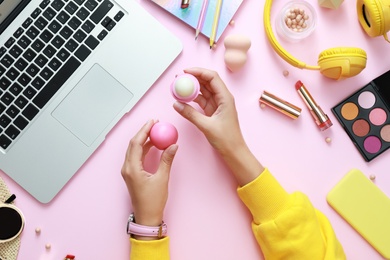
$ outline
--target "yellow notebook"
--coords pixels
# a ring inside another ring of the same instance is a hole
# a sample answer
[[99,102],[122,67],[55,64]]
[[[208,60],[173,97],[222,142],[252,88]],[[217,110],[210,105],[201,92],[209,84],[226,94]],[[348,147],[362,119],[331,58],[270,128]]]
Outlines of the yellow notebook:
[[330,206],[335,210],[381,254],[385,259],[390,259],[390,199],[359,170],[353,169],[345,175],[345,177],[327,194],[327,200]]

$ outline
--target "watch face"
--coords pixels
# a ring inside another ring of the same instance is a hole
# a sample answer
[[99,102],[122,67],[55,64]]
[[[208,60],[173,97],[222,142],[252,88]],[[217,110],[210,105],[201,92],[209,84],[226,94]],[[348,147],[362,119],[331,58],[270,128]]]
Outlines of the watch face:
[[11,240],[17,237],[23,229],[24,225],[24,219],[20,211],[15,207],[11,205],[3,204],[4,205],[0,205],[0,242],[6,242]]

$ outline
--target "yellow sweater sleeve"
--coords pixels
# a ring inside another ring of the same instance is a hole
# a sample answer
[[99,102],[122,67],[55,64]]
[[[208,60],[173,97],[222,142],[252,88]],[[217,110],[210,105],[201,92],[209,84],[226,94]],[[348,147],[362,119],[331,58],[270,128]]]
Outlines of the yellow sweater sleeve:
[[130,258],[132,260],[170,260],[169,247],[169,237],[165,237],[158,240],[147,241],[137,240],[133,238],[130,238],[131,249]]
[[267,168],[257,179],[242,187],[238,188],[238,194],[242,201],[248,208],[253,216],[252,229],[257,241],[261,248],[264,255],[265,259],[324,259],[328,260],[339,259],[346,259],[342,246],[337,239],[332,227],[326,216],[313,207],[307,196],[300,192],[289,194],[283,188],[271,174]]

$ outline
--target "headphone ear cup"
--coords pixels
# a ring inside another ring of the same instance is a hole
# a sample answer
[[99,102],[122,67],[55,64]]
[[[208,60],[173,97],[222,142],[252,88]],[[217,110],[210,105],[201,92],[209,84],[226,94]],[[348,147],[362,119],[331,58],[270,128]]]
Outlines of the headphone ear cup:
[[338,80],[346,78],[352,77],[360,73],[366,66],[367,57],[365,51],[361,49],[352,47],[340,47],[338,48],[332,48],[324,51],[319,54],[318,63],[320,68],[320,72],[326,77]]
[[385,28],[385,19],[383,11],[382,5],[379,1],[375,0],[357,0],[357,11],[358,19],[361,25],[367,34],[371,37],[381,36],[386,33]]

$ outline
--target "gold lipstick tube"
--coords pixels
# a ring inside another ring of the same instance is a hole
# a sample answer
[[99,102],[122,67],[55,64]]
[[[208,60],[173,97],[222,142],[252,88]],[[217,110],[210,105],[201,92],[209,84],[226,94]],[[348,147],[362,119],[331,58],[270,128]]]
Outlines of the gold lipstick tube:
[[266,91],[265,90],[259,99],[260,104],[264,104],[272,108],[293,119],[297,119],[299,116],[301,112],[301,108],[298,107],[284,100],[279,98],[272,94]]

